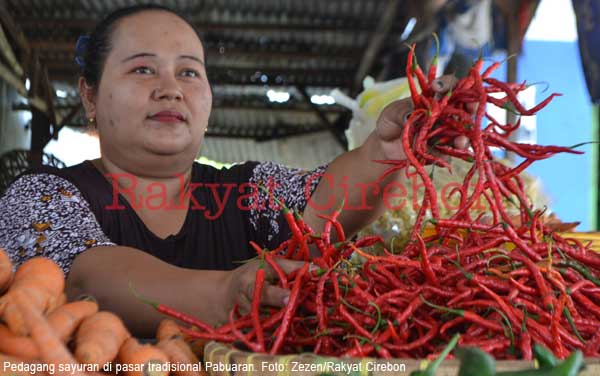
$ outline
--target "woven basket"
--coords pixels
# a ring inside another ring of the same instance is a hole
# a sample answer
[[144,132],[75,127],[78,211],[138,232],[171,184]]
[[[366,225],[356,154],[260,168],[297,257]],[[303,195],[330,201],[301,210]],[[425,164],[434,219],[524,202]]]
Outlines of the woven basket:
[[[210,342],[205,346],[204,361],[209,375],[227,375],[302,376],[347,375],[360,376],[376,376],[407,375],[414,370],[423,369],[427,366],[428,362],[414,359],[398,359],[350,358],[346,359],[322,357],[311,353],[281,356],[272,356],[235,350],[231,346],[216,342]],[[534,361],[497,361],[497,371],[512,371],[534,368]],[[458,360],[446,360],[441,364],[436,373],[437,376],[456,376],[459,364]],[[578,376],[595,376],[600,375],[600,358],[586,358],[586,369]],[[343,363],[347,368],[341,369]]]
[[573,238],[578,240],[582,242],[584,246],[589,242],[591,242],[591,249],[597,252],[600,252],[600,232],[564,232],[560,234],[565,238]]

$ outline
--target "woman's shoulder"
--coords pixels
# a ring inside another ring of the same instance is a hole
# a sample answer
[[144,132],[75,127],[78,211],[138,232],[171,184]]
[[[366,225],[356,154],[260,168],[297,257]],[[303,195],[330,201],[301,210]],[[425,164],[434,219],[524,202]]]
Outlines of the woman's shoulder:
[[42,166],[30,169],[23,172],[15,178],[5,191],[4,196],[16,196],[25,197],[35,194],[35,196],[42,195],[51,195],[57,193],[63,193],[69,196],[81,193],[86,190],[85,187],[97,185],[97,172],[94,171],[94,167],[88,160],[80,164],[61,169],[49,166]]
[[51,181],[55,181],[58,179],[63,179],[71,181],[79,177],[88,178],[94,174],[95,167],[93,166],[92,162],[87,160],[79,164],[64,168],[60,168],[44,165],[26,170],[17,176],[12,182],[16,182],[22,179],[29,180],[44,181],[46,180]]

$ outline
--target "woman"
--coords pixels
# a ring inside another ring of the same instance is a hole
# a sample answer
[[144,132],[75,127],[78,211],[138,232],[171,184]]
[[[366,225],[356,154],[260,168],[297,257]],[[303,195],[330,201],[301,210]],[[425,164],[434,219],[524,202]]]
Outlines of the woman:
[[[95,295],[102,308],[119,314],[134,334],[151,337],[161,316],[132,296],[129,286],[156,300],[197,316],[213,324],[227,322],[228,312],[236,303],[245,308],[249,306],[257,262],[239,263],[254,256],[248,244],[251,239],[271,249],[289,236],[289,230],[278,210],[271,205],[260,211],[260,203],[269,199],[264,193],[258,197],[247,183],[267,185],[271,177],[272,194],[303,213],[305,221],[316,229],[323,228],[318,212],[330,213],[345,197],[346,207],[339,219],[348,234],[352,234],[379,216],[384,208],[382,186],[401,176],[391,176],[378,186],[373,184],[386,168],[371,161],[378,159],[403,159],[404,155],[399,138],[402,123],[411,110],[411,101],[400,101],[388,107],[379,120],[376,130],[361,147],[342,155],[326,166],[309,173],[268,163],[249,162],[222,171],[194,163],[201,146],[211,110],[211,91],[206,76],[203,46],[192,26],[172,11],[158,6],[146,5],[118,10],[101,22],[91,36],[82,61],[83,67],[79,88],[86,115],[98,128],[102,158],[62,170],[44,168],[23,174],[14,182],[0,202],[0,245],[7,249],[17,265],[31,256],[42,255],[52,258],[62,266],[67,274],[67,293],[71,299],[83,293]],[[263,304],[284,306],[289,292],[273,285],[264,289]],[[282,268],[289,272],[300,266],[299,262],[281,261]],[[448,77],[438,81],[440,93],[453,84]]]

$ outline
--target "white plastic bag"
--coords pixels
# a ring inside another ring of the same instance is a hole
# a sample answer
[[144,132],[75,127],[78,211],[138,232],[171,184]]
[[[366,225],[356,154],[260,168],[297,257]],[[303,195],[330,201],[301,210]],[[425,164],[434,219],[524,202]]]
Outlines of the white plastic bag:
[[353,111],[353,116],[346,134],[349,150],[351,150],[361,145],[375,128],[376,122],[382,110],[389,104],[397,100],[408,97],[410,94],[406,78],[401,78],[383,82],[375,83],[372,77],[367,77],[363,82],[364,90],[354,99],[350,98],[336,88],[330,94],[338,104],[348,108]]

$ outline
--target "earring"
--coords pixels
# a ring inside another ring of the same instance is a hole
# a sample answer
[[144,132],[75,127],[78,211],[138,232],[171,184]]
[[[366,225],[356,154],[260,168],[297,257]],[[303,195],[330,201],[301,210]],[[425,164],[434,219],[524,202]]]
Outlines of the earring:
[[96,120],[95,117],[92,117],[88,118],[88,125],[92,125],[92,126],[96,124]]

